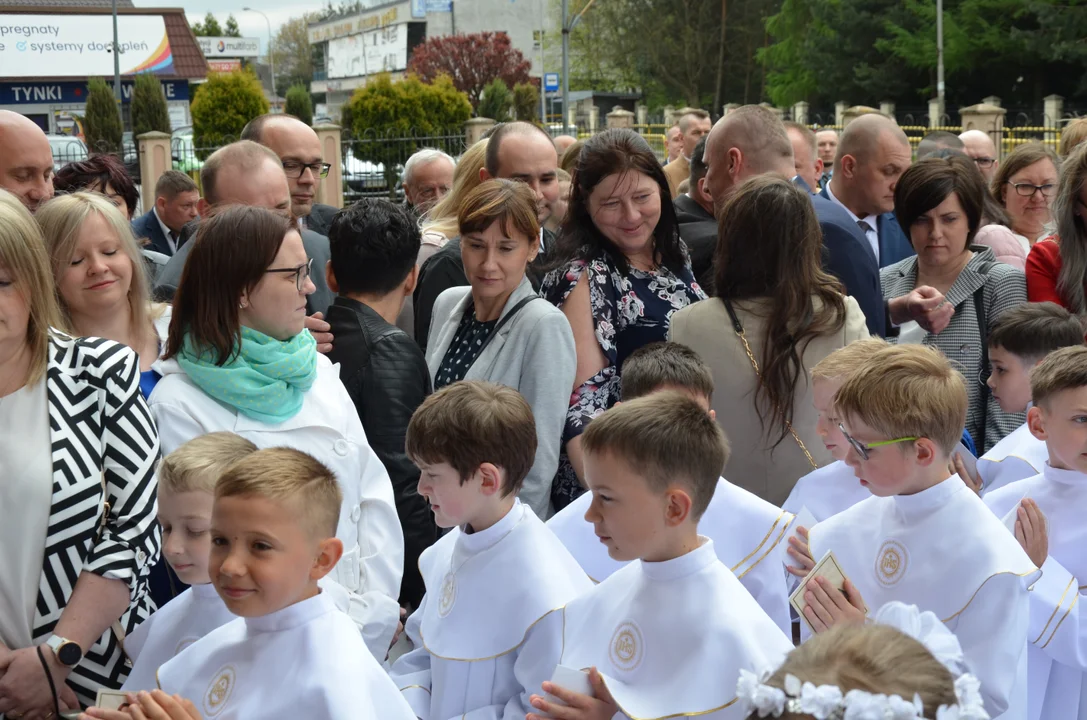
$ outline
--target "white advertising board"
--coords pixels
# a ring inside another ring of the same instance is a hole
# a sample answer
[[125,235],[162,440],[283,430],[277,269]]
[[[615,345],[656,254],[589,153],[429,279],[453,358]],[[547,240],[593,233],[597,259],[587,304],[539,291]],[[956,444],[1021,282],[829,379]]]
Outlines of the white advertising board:
[[407,44],[408,24],[399,24],[360,34],[330,40],[328,44],[327,67],[327,77],[331,79],[363,76],[383,72],[392,72],[405,69],[407,65]]
[[243,58],[259,56],[260,46],[258,38],[216,37],[196,37],[197,41],[203,53],[206,58]]
[[[112,52],[113,28],[111,15],[22,15],[0,14],[0,77],[69,77],[112,76],[114,71],[114,56]],[[121,15],[118,19],[118,41],[121,52],[120,70],[122,74],[144,72],[173,73],[173,59],[162,15]]]

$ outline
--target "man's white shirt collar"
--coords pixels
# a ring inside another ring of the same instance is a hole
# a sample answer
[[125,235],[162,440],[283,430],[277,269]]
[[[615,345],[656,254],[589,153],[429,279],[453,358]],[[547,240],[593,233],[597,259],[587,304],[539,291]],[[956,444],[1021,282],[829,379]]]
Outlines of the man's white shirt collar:
[[161,219],[157,212],[157,206],[153,206],[152,210],[157,222],[158,222],[172,254],[176,252],[177,248],[176,241],[171,230]]
[[880,257],[878,225],[878,215],[871,214],[863,218],[859,217],[835,196],[832,190],[833,179],[826,186],[827,194],[831,201],[844,209],[849,215],[855,223],[863,221],[868,225],[870,229],[866,231],[866,235],[878,261]]

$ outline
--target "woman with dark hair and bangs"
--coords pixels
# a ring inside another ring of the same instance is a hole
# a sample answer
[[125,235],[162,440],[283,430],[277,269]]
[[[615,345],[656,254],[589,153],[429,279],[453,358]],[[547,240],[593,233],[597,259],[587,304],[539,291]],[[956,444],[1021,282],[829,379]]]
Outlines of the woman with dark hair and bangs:
[[672,314],[707,296],[694,279],[685,245],[679,237],[678,224],[663,168],[644,139],[629,129],[610,129],[589,139],[581,149],[574,172],[567,214],[551,271],[544,280],[540,293],[564,312],[575,335],[577,371],[563,435],[564,449],[552,491],[556,511],[584,492],[580,436],[591,420],[619,401],[621,363],[632,352],[649,343],[665,340]]

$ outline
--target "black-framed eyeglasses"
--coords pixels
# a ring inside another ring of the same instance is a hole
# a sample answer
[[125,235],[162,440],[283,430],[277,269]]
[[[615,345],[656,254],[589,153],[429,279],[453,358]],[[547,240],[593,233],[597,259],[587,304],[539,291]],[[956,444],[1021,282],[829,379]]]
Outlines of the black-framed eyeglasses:
[[290,161],[283,163],[283,168],[288,178],[296,179],[301,178],[307,168],[313,173],[315,177],[326,178],[330,171],[331,163],[317,163],[307,164]]
[[841,422],[837,425],[843,436],[851,446],[860,456],[865,461],[869,460],[871,450],[877,448],[900,443],[918,440],[920,438],[914,437],[906,437],[864,444],[850,435]]
[[1053,184],[1035,185],[1031,183],[1014,183],[1008,180],[1008,184],[1012,185],[1019,196],[1026,197],[1030,197],[1040,191],[1043,197],[1052,197],[1055,193],[1057,189],[1057,185]]
[[995,158],[987,157],[978,157],[973,159],[978,167],[983,169],[987,169],[992,167],[996,161]]
[[296,267],[288,268],[271,268],[265,271],[271,273],[277,273],[294,274],[296,287],[299,292],[302,292],[306,281],[311,275],[312,266],[313,260],[311,259],[305,263]]

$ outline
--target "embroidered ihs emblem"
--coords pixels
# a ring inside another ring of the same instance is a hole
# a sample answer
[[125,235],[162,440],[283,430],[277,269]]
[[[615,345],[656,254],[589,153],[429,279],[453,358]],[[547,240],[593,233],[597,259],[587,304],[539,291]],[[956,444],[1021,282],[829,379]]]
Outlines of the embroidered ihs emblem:
[[455,603],[456,597],[456,582],[454,573],[447,573],[442,584],[438,605],[438,613],[440,617],[444,618],[450,613]]
[[203,706],[205,715],[211,717],[218,715],[224,708],[235,687],[236,681],[236,672],[231,666],[225,666],[216,673],[205,695]]
[[643,635],[639,627],[631,621],[627,621],[620,624],[613,634],[609,648],[609,655],[612,662],[618,669],[630,671],[638,667],[643,657],[645,652]]
[[898,583],[906,574],[909,563],[909,554],[906,548],[900,542],[893,540],[887,540],[881,546],[876,556],[876,565],[875,570],[877,579],[884,587],[890,587]]

